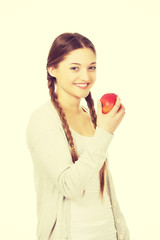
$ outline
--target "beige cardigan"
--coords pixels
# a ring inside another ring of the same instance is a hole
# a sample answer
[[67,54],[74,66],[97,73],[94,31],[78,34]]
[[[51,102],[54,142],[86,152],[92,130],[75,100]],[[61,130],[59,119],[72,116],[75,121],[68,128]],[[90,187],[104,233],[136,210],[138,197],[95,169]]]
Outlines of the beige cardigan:
[[[38,219],[37,226],[37,240],[70,240],[69,229],[70,219],[69,215],[70,211],[70,199],[74,199],[82,195],[86,184],[94,174],[95,172],[100,170],[104,162],[107,158],[107,150],[112,139],[113,135],[106,131],[98,127],[96,129],[93,137],[91,146],[80,156],[77,162],[73,164],[70,152],[70,148],[58,114],[50,100],[49,100],[31,114],[27,129],[27,143],[33,162],[34,169],[35,187],[37,198],[37,215]],[[117,233],[117,239],[125,240],[129,240],[129,234],[125,220],[120,210],[116,197],[111,175],[109,171],[109,181],[110,195]]]

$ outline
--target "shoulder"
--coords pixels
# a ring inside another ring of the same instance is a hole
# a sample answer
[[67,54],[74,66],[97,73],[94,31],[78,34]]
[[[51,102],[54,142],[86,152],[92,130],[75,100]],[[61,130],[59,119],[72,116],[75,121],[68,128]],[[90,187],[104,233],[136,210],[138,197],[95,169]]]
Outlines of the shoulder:
[[47,118],[47,117],[51,117],[57,119],[57,112],[54,106],[51,101],[52,100],[48,100],[39,107],[32,112],[30,116],[30,119],[36,119],[41,120],[39,119],[43,120]]
[[50,123],[55,124],[60,124],[60,119],[58,114],[54,106],[51,101],[52,100],[48,100],[32,112],[29,118],[29,122],[28,125],[36,124],[37,125],[45,125],[45,124],[49,125]]
[[48,133],[51,129],[55,128],[57,132],[58,130],[58,129],[62,128],[62,125],[58,114],[54,106],[51,101],[50,99],[43,104],[31,113],[27,126],[27,133],[31,134],[29,135],[37,134],[37,132],[48,131]]

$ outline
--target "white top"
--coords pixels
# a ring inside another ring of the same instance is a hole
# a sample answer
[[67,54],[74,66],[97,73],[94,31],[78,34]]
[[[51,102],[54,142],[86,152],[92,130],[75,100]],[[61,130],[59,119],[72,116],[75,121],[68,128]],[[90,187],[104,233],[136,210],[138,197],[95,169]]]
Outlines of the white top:
[[[108,148],[113,137],[113,135],[98,127],[96,128],[95,133],[91,140],[90,146],[86,148],[86,149],[75,164],[73,164],[71,156],[70,149],[61,121],[57,112],[50,100],[49,100],[32,113],[28,123],[26,135],[27,143],[33,162],[35,182],[35,188],[37,199],[37,240],[70,240],[69,234],[70,228],[70,200],[74,200],[81,196],[87,183],[96,172],[100,170],[107,156]],[[108,174],[110,186],[110,195],[112,202],[112,206],[114,214],[115,225],[117,230],[118,239],[129,240],[129,232],[123,215],[121,211],[117,200],[112,177],[109,170]]]
[[[71,219],[70,226],[71,236],[71,240],[98,240],[96,239],[105,240],[107,239],[112,240],[116,240],[116,231],[114,223],[114,219],[108,194],[105,190],[104,195],[104,200],[101,199],[100,192],[99,171],[97,171],[92,177],[86,186],[85,191],[85,195],[76,199],[71,200],[71,213],[70,215]],[[76,145],[76,150],[79,156],[80,156],[91,143],[92,137],[82,136],[74,131],[74,130],[70,128],[71,130],[75,145]]]

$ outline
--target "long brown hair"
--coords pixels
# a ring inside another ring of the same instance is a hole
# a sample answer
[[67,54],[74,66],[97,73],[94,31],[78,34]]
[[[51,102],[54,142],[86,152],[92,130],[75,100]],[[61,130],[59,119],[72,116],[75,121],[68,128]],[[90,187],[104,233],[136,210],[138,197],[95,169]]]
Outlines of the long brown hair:
[[[56,91],[55,93],[55,88],[56,78],[51,76],[48,71],[49,66],[50,67],[54,67],[56,68],[61,61],[63,61],[66,56],[72,51],[81,48],[85,48],[83,47],[90,48],[96,55],[96,51],[94,46],[92,42],[87,38],[80,34],[76,33],[63,33],[56,38],[52,44],[48,55],[46,68],[47,70],[47,74],[49,93],[51,97],[51,100],[57,111],[61,120],[65,133],[71,149],[71,154],[73,163],[75,163],[78,159],[78,158],[74,144],[73,138],[68,124],[66,118],[65,114],[59,102],[58,101],[58,97]],[[90,112],[90,116],[95,128],[96,128],[97,122],[97,117],[94,106],[94,102],[91,95],[91,91],[88,96],[85,99]],[[103,197],[104,186],[105,182],[105,172],[106,164],[105,161],[99,173],[100,181],[101,196]]]

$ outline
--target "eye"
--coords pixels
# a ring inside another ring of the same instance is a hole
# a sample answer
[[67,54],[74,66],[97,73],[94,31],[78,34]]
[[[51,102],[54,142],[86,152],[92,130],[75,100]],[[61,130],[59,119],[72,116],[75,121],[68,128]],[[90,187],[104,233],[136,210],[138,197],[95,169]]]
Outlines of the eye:
[[78,71],[78,67],[72,67],[71,70]]
[[88,69],[95,70],[96,70],[96,66],[92,66]]

